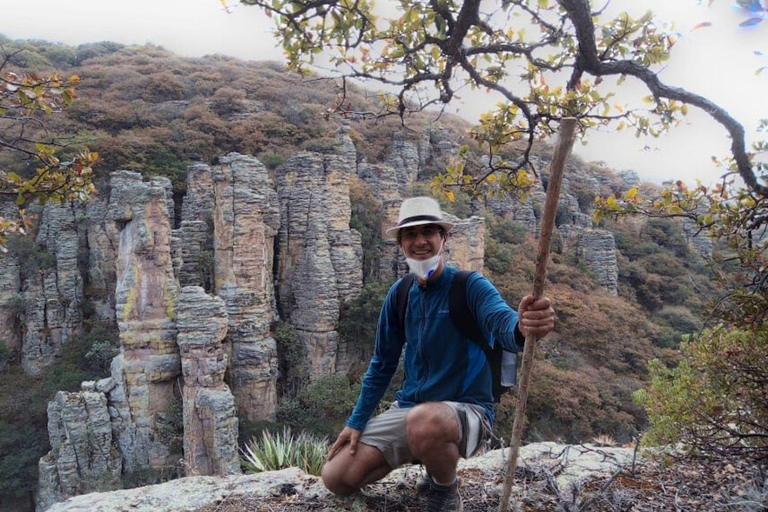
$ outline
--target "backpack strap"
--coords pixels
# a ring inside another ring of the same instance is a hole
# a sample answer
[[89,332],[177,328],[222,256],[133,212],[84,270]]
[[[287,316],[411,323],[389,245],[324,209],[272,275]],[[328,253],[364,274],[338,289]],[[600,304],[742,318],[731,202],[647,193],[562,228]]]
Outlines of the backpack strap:
[[416,278],[416,274],[410,273],[402,278],[396,289],[396,306],[397,316],[399,323],[399,327],[401,338],[405,341],[405,320],[408,303],[409,293],[413,283]]
[[469,277],[476,272],[470,271],[458,271],[456,274],[452,283],[449,295],[449,309],[451,319],[462,334],[479,345],[488,356],[492,350],[485,339],[482,332],[477,323],[476,319],[467,302],[467,282]]
[[451,319],[462,334],[480,346],[485,354],[492,378],[492,393],[494,402],[499,403],[502,394],[510,388],[501,384],[503,350],[500,343],[491,348],[484,336],[471,309],[468,304],[467,284],[468,278],[475,272],[467,271],[458,271],[452,283],[449,298],[449,311]]

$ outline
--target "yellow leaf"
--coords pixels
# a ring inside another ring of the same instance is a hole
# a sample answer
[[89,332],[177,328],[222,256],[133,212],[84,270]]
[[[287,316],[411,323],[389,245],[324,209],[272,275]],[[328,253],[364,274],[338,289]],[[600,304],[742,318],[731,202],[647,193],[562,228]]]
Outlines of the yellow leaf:
[[633,187],[626,192],[625,196],[625,200],[630,200],[636,196],[638,192],[638,191],[637,187]]
[[448,201],[454,202],[455,200],[455,194],[451,191],[446,191],[445,196],[450,200]]

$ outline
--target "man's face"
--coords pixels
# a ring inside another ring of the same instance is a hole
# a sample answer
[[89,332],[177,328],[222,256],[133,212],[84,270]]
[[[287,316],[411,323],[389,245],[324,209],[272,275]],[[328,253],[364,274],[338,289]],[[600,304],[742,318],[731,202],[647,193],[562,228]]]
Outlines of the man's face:
[[401,237],[400,241],[401,247],[406,257],[421,261],[431,258],[437,255],[441,249],[442,239],[440,227],[434,224],[421,225],[403,228],[401,231]]

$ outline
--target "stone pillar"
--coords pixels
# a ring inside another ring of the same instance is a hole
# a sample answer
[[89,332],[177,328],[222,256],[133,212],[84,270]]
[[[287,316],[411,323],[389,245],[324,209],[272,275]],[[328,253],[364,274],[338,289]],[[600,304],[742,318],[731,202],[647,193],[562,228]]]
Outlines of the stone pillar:
[[456,218],[449,219],[456,224],[451,232],[451,236],[445,250],[445,258],[447,263],[461,270],[482,271],[484,264],[485,232],[485,220],[480,217],[473,216],[467,219],[460,220]]
[[360,234],[349,228],[351,209],[349,198],[349,183],[355,172],[342,157],[307,153],[300,153],[286,162],[278,171],[278,189],[281,211],[278,263],[278,295],[281,314],[294,325],[307,358],[302,370],[310,381],[335,372],[336,359],[338,350],[338,334],[335,330],[338,325],[340,307],[343,301],[357,296],[362,286],[362,251]]
[[590,229],[580,233],[577,252],[579,260],[584,262],[586,266],[594,272],[600,286],[613,295],[617,295],[618,275],[618,268],[615,245],[613,234],[608,231],[596,229]]
[[56,362],[61,354],[62,347],[81,331],[82,325],[83,280],[78,265],[79,240],[74,206],[66,204],[47,203],[43,208],[36,242],[39,247],[40,261],[46,261],[45,265],[30,272],[24,284],[24,303],[28,306],[25,310],[21,358],[21,364],[27,374],[41,377],[47,368]]
[[214,267],[215,291],[225,302],[229,320],[227,340],[231,345],[230,381],[238,408],[252,421],[271,419],[277,404],[276,382],[278,375],[277,347],[270,335],[270,326],[274,319],[274,290],[273,279],[274,239],[280,224],[280,214],[277,197],[266,168],[258,159],[232,153],[220,159],[221,165],[213,169],[212,177],[215,187],[214,232]]
[[72,393],[59,391],[48,406],[48,432],[52,449],[39,463],[39,480],[36,510],[42,512],[53,504],[73,496],[90,492],[120,489],[121,457],[114,440],[105,393],[96,390],[96,386],[93,382],[84,384],[91,390]]
[[150,470],[167,475],[178,462],[170,450],[170,442],[160,434],[173,396],[176,379],[180,373],[180,361],[176,340],[175,318],[179,291],[174,275],[171,252],[171,227],[166,194],[172,185],[167,178],[154,178],[146,183],[138,172],[120,171],[112,174],[110,203],[107,215],[107,233],[117,250],[116,269],[116,315],[120,338],[120,353],[112,362],[112,376],[118,385],[109,394],[111,412],[124,462],[124,470],[128,473]]
[[183,287],[179,301],[177,322],[178,334],[177,342],[180,350],[184,383],[183,393],[184,423],[184,455],[187,475],[214,475],[221,476],[241,473],[237,447],[238,427],[234,398],[224,380],[228,360],[222,349],[222,341],[226,336],[228,325],[225,303],[221,298],[208,296],[201,287]]

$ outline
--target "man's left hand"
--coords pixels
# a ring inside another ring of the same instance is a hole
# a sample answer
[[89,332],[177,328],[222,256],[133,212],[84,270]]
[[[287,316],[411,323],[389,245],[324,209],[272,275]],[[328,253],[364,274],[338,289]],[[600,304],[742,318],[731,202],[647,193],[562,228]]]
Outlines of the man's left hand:
[[527,295],[521,300],[518,309],[520,330],[525,336],[532,335],[543,337],[554,329],[555,317],[555,313],[550,299],[546,297],[535,299],[532,295]]

